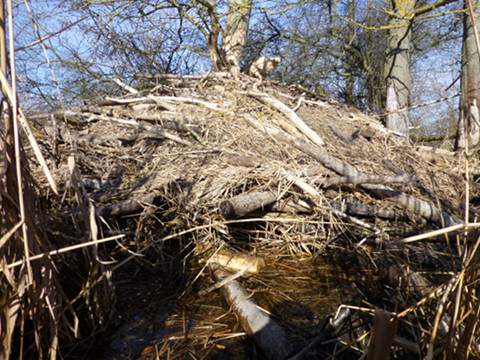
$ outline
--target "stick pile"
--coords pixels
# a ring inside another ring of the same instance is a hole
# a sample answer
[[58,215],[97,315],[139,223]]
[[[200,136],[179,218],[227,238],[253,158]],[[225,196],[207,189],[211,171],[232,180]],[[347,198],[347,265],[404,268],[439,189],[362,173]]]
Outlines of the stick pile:
[[[272,83],[250,92],[253,82],[247,77],[241,83],[219,73],[196,77],[164,76],[144,76],[131,86],[115,80],[124,95],[107,97],[96,104],[49,114],[31,114],[27,117],[41,128],[41,147],[50,153],[49,165],[65,201],[50,201],[51,221],[59,225],[67,219],[79,218],[99,237],[126,235],[116,243],[98,246],[98,261],[114,273],[146,256],[176,249],[177,256],[200,262],[222,248],[246,255],[255,255],[270,259],[281,257],[336,257],[341,253],[355,258],[358,267],[369,274],[367,279],[352,280],[358,290],[357,303],[348,304],[353,310],[312,338],[306,337],[293,343],[287,339],[289,327],[264,314],[255,320],[250,319],[256,306],[241,287],[243,273],[230,279],[225,269],[216,265],[198,274],[204,281],[225,282],[219,285],[247,333],[269,358],[305,357],[309,354],[329,354],[340,349],[358,354],[394,352],[398,354],[455,351],[461,337],[471,329],[457,323],[460,309],[449,300],[452,293],[461,294],[460,275],[464,282],[475,259],[466,265],[464,258],[476,259],[476,250],[464,244],[475,244],[475,229],[463,226],[465,188],[463,158],[449,153],[415,147],[383,128],[380,122],[346,106],[311,97],[307,99],[298,90]],[[452,225],[457,231],[408,242],[401,239],[441,228]],[[432,339],[428,326],[438,326],[442,321],[450,323]],[[378,337],[384,327],[389,329],[388,340]],[[74,157],[75,173],[68,165],[68,156]],[[446,297],[439,316],[434,307]],[[446,273],[456,275],[455,286],[446,286],[452,282]],[[274,330],[257,328],[263,320]],[[474,220],[475,209],[470,207],[469,221]],[[332,338],[341,346],[332,350]],[[273,337],[282,342],[281,347],[273,343]],[[196,291],[187,283],[185,292]],[[371,328],[376,335],[369,344]],[[467,196],[476,197],[476,187]],[[437,276],[433,269],[444,273]]]

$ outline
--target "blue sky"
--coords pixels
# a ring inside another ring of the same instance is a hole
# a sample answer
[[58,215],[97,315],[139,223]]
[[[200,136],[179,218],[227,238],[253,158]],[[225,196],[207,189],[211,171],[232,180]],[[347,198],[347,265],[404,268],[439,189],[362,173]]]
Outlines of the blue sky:
[[[48,48],[48,55],[52,63],[51,67],[47,63],[41,47],[37,46],[17,54],[18,73],[22,90],[37,93],[43,92],[51,94],[54,89],[51,72],[52,68],[59,80],[61,87],[79,79],[78,75],[59,64],[59,59],[73,59],[76,55],[92,66],[94,70],[100,72],[110,72],[115,70],[117,64],[115,57],[103,56],[98,39],[86,32],[85,28],[92,20],[85,20],[67,31],[46,41],[45,44]],[[415,80],[412,104],[420,103],[458,92],[458,83],[448,91],[444,90],[459,74],[460,40],[453,40],[443,46],[414,56],[412,71]],[[303,8],[285,6],[285,0],[269,0],[267,1],[256,1],[252,28],[258,24],[255,16],[263,18],[262,9],[266,9],[267,13],[273,18],[280,27],[289,27],[293,20],[297,20],[302,15],[304,20],[299,23],[299,31],[320,29],[324,24],[310,23],[307,14],[311,11],[319,11],[318,3],[309,3],[303,0]],[[33,12],[38,19],[41,35],[54,32],[77,20],[81,15],[68,11],[72,1],[52,0],[35,0],[31,2]],[[16,47],[28,44],[38,38],[32,29],[32,21],[22,2],[16,7]],[[456,107],[457,98],[451,101],[435,107],[423,108],[412,113],[413,119],[427,125],[445,116],[449,106]],[[161,21],[165,13],[151,19],[159,24],[158,31],[146,35],[154,45],[155,38],[175,29],[178,24],[177,20]],[[142,23],[128,21],[128,19],[117,19],[112,23],[126,34],[142,31]],[[197,34],[193,42],[186,42],[182,45],[184,53],[196,53],[195,47],[204,46],[204,39]],[[192,64],[189,71],[206,71],[209,66],[209,58],[196,56],[197,62]],[[327,88],[333,91],[339,86],[337,78],[329,78],[329,74],[325,74]],[[338,15],[345,15],[347,0],[339,0]],[[431,19],[425,23],[433,29],[446,18]],[[38,106],[38,101],[32,102],[32,97],[22,96],[27,106]],[[102,9],[104,16],[99,18],[106,22],[111,8]],[[28,83],[29,78],[41,84],[40,88],[34,88]],[[272,46],[264,51],[273,53],[285,50]],[[358,0],[361,14],[368,0]],[[379,3],[377,10],[382,11],[383,6]],[[126,1],[116,1],[117,6]],[[192,27],[187,27],[187,31],[193,32]],[[324,61],[329,62],[329,58],[325,55]],[[131,73],[135,73],[138,69],[132,68]],[[96,58],[92,55],[96,53],[101,53]],[[298,2],[290,0],[290,5]],[[173,41],[170,46],[175,46]],[[167,45],[165,52],[169,49]]]

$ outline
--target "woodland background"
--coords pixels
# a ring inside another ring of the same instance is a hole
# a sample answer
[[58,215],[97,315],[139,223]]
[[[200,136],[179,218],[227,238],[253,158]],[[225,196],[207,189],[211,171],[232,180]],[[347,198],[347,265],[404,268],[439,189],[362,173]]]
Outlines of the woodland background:
[[[36,111],[45,106],[58,107],[93,99],[115,88],[109,80],[113,77],[119,77],[129,82],[137,72],[157,73],[191,74],[208,71],[211,67],[206,37],[211,29],[212,22],[201,1],[72,1],[38,0],[26,7],[23,1],[18,2],[16,22],[17,60],[19,80],[24,106]],[[311,90],[330,95],[370,113],[382,114],[385,107],[385,85],[384,72],[389,34],[393,28],[392,19],[396,4],[403,1],[353,0],[292,1],[253,1],[247,45],[241,62],[244,68],[260,55],[281,56],[282,62],[272,77],[284,83],[299,83]],[[424,9],[417,15],[413,12],[407,13],[408,23],[411,27],[410,66],[412,80],[410,104],[421,104],[443,98],[448,99],[432,106],[417,108],[410,113],[411,125],[417,134],[450,135],[455,132],[458,116],[458,98],[462,61],[461,52],[465,11],[463,1],[438,1],[412,1],[417,9]],[[227,1],[218,1],[215,11],[223,27],[228,9]]]

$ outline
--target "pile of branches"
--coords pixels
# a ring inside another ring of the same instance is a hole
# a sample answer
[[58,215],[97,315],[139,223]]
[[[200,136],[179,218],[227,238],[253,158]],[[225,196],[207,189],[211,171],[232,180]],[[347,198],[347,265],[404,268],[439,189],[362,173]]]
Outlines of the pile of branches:
[[[363,296],[362,306],[339,303],[339,310],[322,332],[301,346],[291,343],[285,330],[272,317],[256,313],[238,278],[249,272],[242,268],[233,276],[225,270],[229,264],[209,265],[212,277],[235,310],[246,331],[269,358],[305,357],[309,355],[348,349],[360,356],[366,353],[373,359],[380,359],[390,353],[432,357],[444,352],[453,357],[479,355],[477,322],[480,305],[477,296],[478,246],[474,203],[477,190],[469,178],[471,159],[442,150],[412,145],[404,138],[385,129],[378,120],[328,99],[322,99],[298,87],[288,87],[273,83],[260,84],[245,76],[239,81],[219,72],[202,76],[138,75],[133,87],[117,79],[119,92],[94,104],[48,114],[32,114],[27,117],[40,126],[38,137],[64,201],[54,196],[47,197],[48,183],[37,177],[48,206],[48,233],[66,246],[84,238],[84,246],[93,245],[97,279],[81,278],[78,289],[92,289],[122,267],[174,242],[179,254],[208,258],[222,247],[239,256],[318,256],[341,252],[355,254],[359,267],[370,270],[371,281],[355,280]],[[339,340],[340,348],[331,349],[332,338]],[[76,257],[69,252],[64,257],[56,255],[56,260]],[[262,331],[261,321],[273,325]]]

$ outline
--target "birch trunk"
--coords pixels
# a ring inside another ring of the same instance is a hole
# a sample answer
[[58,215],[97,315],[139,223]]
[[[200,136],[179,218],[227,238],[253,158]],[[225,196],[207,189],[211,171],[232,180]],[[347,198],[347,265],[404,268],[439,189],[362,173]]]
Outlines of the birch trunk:
[[[480,136],[479,117],[479,112],[478,105],[480,101],[480,60],[476,43],[474,29],[471,18],[467,12],[464,16],[464,28],[462,54],[461,92],[459,119],[458,123],[456,143],[456,148],[459,149],[465,148],[468,137],[470,147],[478,144]],[[472,0],[472,4],[474,12],[475,20],[480,17],[480,2],[477,0]],[[467,8],[467,4],[465,0],[465,8]]]
[[384,77],[386,84],[386,125],[388,129],[398,132],[408,136],[409,130],[409,120],[408,111],[399,111],[400,109],[408,107],[410,103],[411,82],[410,65],[411,21],[409,17],[414,11],[416,0],[392,0],[392,5],[395,12],[396,16],[392,16],[389,23],[392,28],[389,30]]
[[247,39],[250,15],[252,4],[252,0],[229,0],[228,5],[227,24],[226,31],[224,35],[223,48],[225,54],[227,65],[232,73],[237,76],[240,72],[240,62]]

